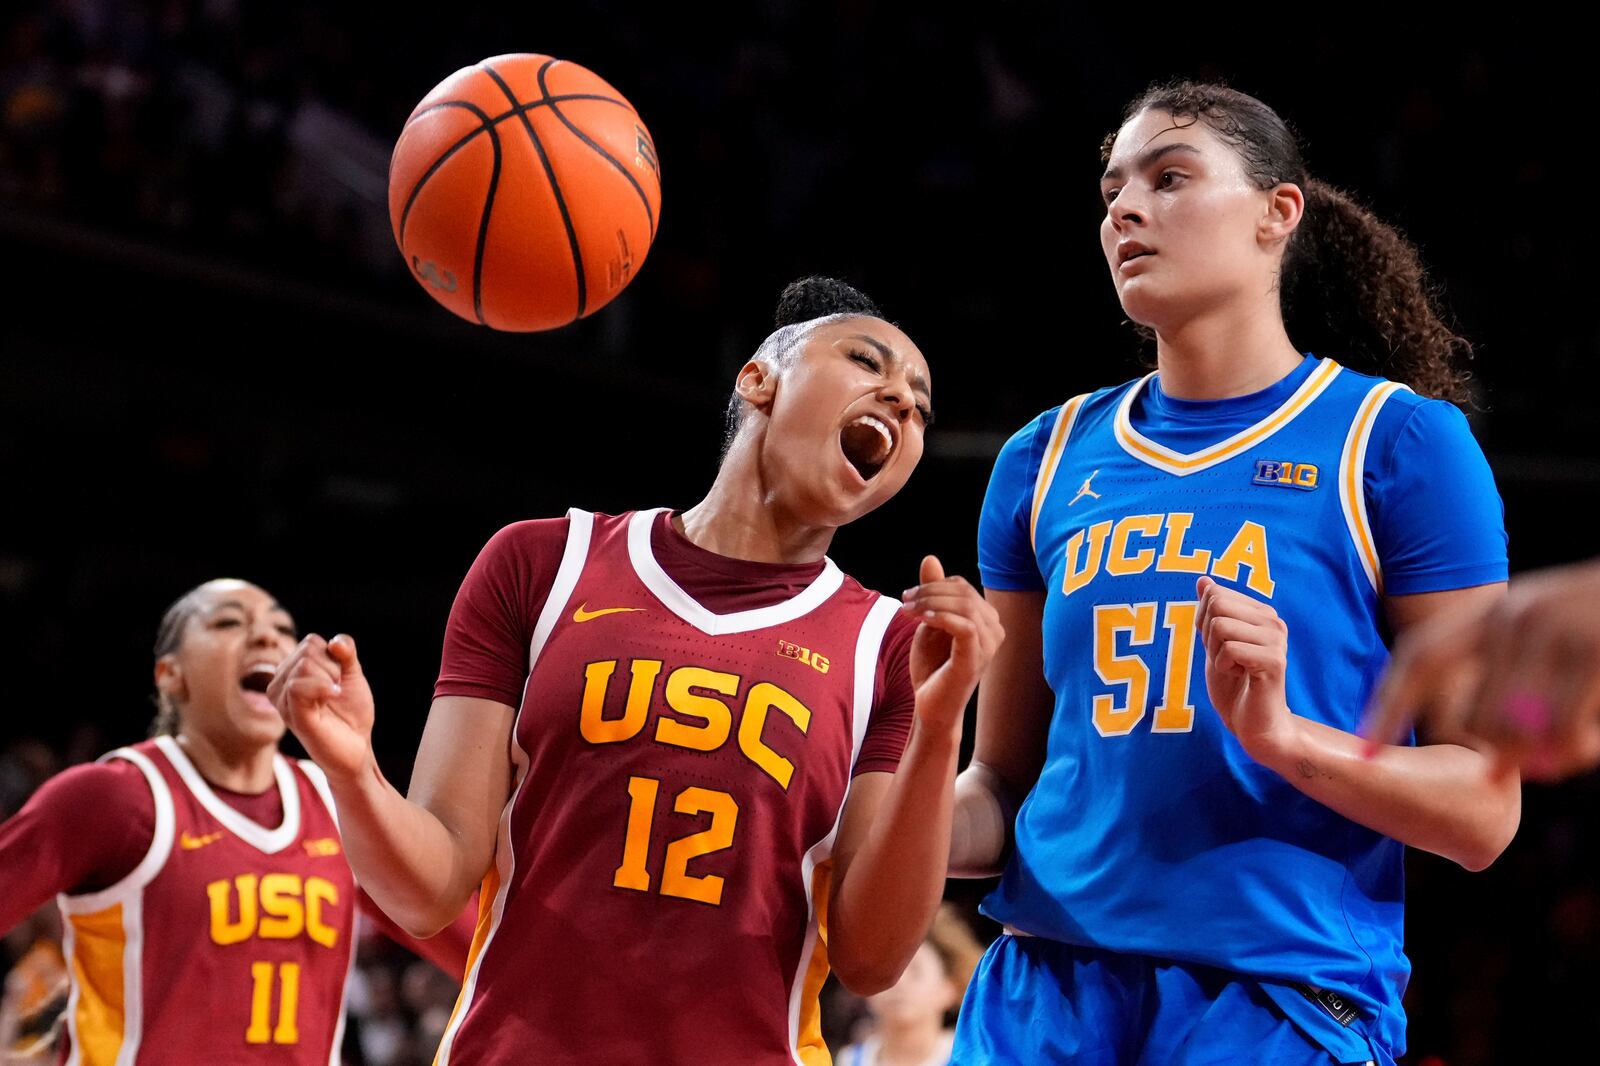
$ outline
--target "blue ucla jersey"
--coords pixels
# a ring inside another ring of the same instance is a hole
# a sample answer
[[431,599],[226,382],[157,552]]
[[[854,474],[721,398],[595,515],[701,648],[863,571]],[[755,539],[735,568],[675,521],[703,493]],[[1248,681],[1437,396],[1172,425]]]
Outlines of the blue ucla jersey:
[[1506,578],[1504,527],[1492,477],[1458,410],[1390,383],[1308,356],[1290,376],[1256,396],[1204,403],[1165,397],[1154,376],[1071,400],[1014,436],[997,462],[980,529],[980,565],[988,588],[1045,590],[1043,668],[1056,700],[1042,774],[1016,818],[1016,850],[984,910],[996,920],[1035,935],[1089,947],[1200,963],[1271,981],[1308,983],[1348,997],[1389,1047],[1404,1047],[1400,999],[1410,967],[1402,948],[1403,846],[1320,805],[1245,753],[1210,705],[1195,622],[1197,577],[1204,574],[1270,604],[1288,625],[1287,700],[1294,713],[1353,732],[1386,662],[1382,596],[1490,583]]

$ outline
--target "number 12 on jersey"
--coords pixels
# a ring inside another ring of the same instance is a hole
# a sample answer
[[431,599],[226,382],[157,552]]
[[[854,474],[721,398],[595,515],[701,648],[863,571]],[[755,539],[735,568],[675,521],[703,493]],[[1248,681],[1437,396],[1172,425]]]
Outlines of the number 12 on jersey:
[[[1106,685],[1123,685],[1125,700],[1119,705],[1115,694],[1099,694],[1093,697],[1093,724],[1102,737],[1128,735],[1146,715],[1152,678],[1149,666],[1139,654],[1118,654],[1118,639],[1126,634],[1129,650],[1154,644],[1159,603],[1142,603],[1099,605],[1094,608],[1094,662],[1097,675]],[[1191,732],[1196,710],[1190,697],[1196,635],[1197,601],[1168,602],[1160,618],[1167,635],[1166,670],[1160,703],[1154,708],[1153,732]]]
[[[730,848],[738,816],[738,804],[727,792],[691,786],[677,793],[672,809],[683,815],[712,814],[709,828],[671,842],[666,849],[659,890],[661,894],[720,906],[725,879],[717,875],[691,876],[686,869],[692,859]],[[635,776],[628,778],[630,805],[621,865],[617,869],[612,883],[617,887],[644,892],[650,891],[652,879],[646,865],[660,782],[651,778]]]

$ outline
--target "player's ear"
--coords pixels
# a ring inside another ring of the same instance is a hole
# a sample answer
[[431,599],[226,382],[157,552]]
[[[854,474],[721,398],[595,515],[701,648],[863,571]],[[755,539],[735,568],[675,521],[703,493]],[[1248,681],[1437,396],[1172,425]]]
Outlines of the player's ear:
[[743,400],[762,410],[769,408],[775,394],[778,375],[776,368],[764,360],[753,359],[747,362],[741,369],[736,379],[735,391]]
[[158,692],[169,699],[179,701],[186,699],[187,695],[186,684],[181,667],[174,655],[168,654],[157,658],[154,667],[154,682]]
[[1305,204],[1304,194],[1298,185],[1288,182],[1283,182],[1268,190],[1265,209],[1258,223],[1258,236],[1264,244],[1273,244],[1286,240],[1298,226],[1304,214]]

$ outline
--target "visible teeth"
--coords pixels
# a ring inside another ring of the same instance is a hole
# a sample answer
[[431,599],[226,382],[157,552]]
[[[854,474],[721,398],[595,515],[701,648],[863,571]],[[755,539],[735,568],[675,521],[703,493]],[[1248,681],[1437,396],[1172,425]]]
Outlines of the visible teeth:
[[870,415],[861,415],[852,424],[861,424],[869,426],[878,432],[883,439],[886,451],[893,448],[893,436],[887,425],[882,420]]
[[257,664],[247,669],[247,675],[256,674],[264,674],[271,678],[276,675],[277,666],[270,664]]

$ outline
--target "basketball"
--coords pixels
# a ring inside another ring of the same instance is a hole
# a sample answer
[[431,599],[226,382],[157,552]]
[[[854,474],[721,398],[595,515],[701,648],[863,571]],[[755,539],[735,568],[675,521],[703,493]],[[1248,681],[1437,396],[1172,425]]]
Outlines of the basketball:
[[443,306],[465,319],[499,330],[524,332],[561,328],[598,310],[614,299],[637,273],[653,241],[660,215],[659,165],[651,135],[632,105],[606,81],[582,66],[540,54],[506,54],[456,71],[427,94],[410,115],[395,147],[390,164],[388,199],[393,234],[414,278]]

